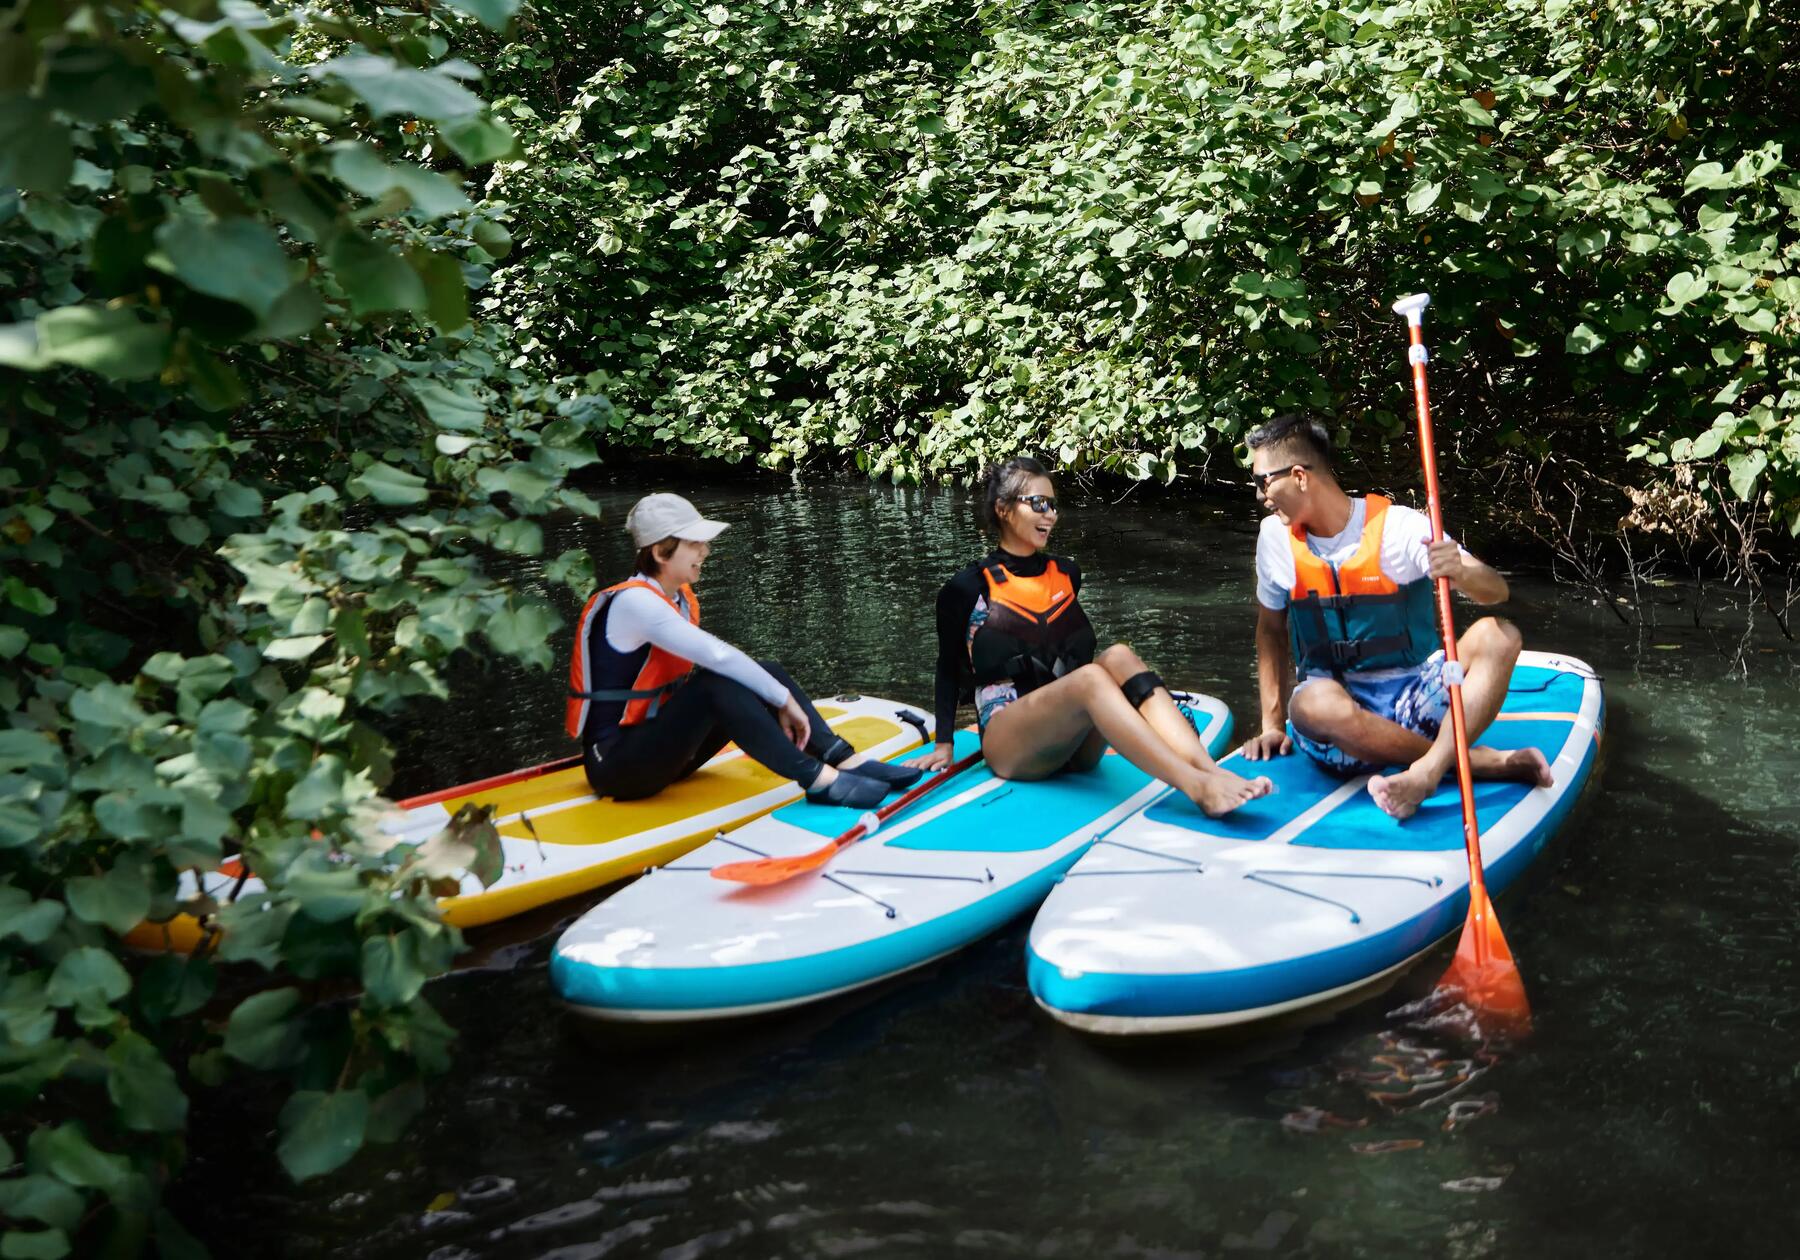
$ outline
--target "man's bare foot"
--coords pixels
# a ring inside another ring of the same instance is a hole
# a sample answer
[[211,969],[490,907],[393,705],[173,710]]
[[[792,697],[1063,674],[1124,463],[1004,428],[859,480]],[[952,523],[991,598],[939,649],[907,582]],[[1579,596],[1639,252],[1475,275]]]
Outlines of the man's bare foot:
[[[1534,748],[1507,751],[1478,747],[1471,750],[1471,769],[1474,776],[1483,779],[1511,780],[1547,788],[1555,782],[1543,753]],[[1416,763],[1404,771],[1389,776],[1371,776],[1367,788],[1379,807],[1395,819],[1403,820],[1413,815],[1425,798],[1435,790],[1438,780]]]
[[1471,768],[1475,777],[1486,779],[1511,780],[1546,788],[1554,785],[1552,772],[1542,752],[1534,747],[1510,751],[1483,747],[1471,748]]
[[1397,820],[1403,820],[1415,814],[1424,799],[1435,790],[1439,778],[1416,764],[1394,775],[1371,777],[1368,782],[1368,790],[1378,807]]
[[1189,796],[1209,817],[1217,817],[1232,811],[1251,800],[1271,793],[1274,789],[1271,779],[1261,776],[1249,780],[1223,769],[1216,769],[1203,775],[1196,791]]

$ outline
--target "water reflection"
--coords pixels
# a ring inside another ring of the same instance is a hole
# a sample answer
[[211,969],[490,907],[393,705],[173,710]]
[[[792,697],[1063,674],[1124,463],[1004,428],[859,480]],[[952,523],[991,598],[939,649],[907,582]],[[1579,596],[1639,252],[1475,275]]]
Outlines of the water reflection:
[[[557,1011],[544,974],[549,938],[576,906],[547,911],[483,940],[485,964],[433,986],[431,998],[464,1033],[456,1066],[409,1137],[302,1191],[286,1186],[266,1149],[245,1149],[245,1115],[272,1126],[273,1100],[249,1091],[203,1105],[183,1209],[221,1255],[258,1254],[383,1258],[670,1256],[1404,1254],[1475,1256],[1786,1252],[1794,1219],[1793,1047],[1800,1025],[1795,716],[1792,649],[1780,638],[1757,638],[1747,682],[1726,677],[1738,627],[1675,618],[1628,629],[1590,597],[1525,571],[1511,575],[1527,643],[1582,655],[1605,676],[1610,720],[1601,786],[1504,916],[1538,1017],[1532,1041],[1500,1054],[1395,1015],[1435,981],[1442,959],[1325,1024],[1141,1049],[1092,1043],[1041,1016],[1023,985],[1024,923],[903,980],[844,1001],[694,1038],[592,1043]],[[708,625],[826,692],[845,686],[930,704],[933,597],[944,576],[980,552],[966,495],[843,484],[752,483],[689,491],[706,512],[732,521],[700,588]],[[1087,572],[1084,600],[1102,635],[1129,641],[1167,677],[1225,698],[1243,723],[1255,713],[1249,565],[1257,520],[1249,504],[1145,495],[1101,505],[1075,498],[1056,540]],[[456,679],[456,703],[418,712],[401,790],[419,790],[564,753],[556,677],[471,664]],[[552,538],[549,550],[590,543],[603,576],[623,575],[630,542],[615,525]],[[601,494],[613,523],[650,484]]]

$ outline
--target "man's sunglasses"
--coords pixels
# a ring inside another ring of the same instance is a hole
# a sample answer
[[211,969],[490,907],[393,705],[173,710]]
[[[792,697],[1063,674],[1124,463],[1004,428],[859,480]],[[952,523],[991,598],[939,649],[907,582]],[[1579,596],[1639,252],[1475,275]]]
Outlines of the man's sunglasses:
[[1014,496],[1015,500],[1028,506],[1034,513],[1041,514],[1058,512],[1058,503],[1055,496],[1037,494]]
[[1286,476],[1299,469],[1311,469],[1312,465],[1304,463],[1298,463],[1277,471],[1252,473],[1255,488],[1258,493],[1264,493],[1270,481]]

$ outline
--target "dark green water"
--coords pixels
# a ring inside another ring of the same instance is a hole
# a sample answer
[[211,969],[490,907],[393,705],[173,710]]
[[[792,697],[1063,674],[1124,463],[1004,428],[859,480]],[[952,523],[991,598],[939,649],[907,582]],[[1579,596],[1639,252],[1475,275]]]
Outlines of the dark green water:
[[[778,1019],[648,1048],[588,1042],[554,1004],[544,968],[556,930],[585,904],[475,938],[479,965],[433,985],[429,996],[463,1034],[456,1066],[409,1137],[301,1190],[284,1182],[273,1160],[262,1098],[198,1141],[179,1207],[220,1255],[591,1260],[613,1256],[1469,1256],[1791,1255],[1800,1180],[1800,1126],[1796,1126],[1800,811],[1795,651],[1765,623],[1744,640],[1744,615],[1719,608],[1629,609],[1630,627],[1584,592],[1520,570],[1508,610],[1532,646],[1581,655],[1604,675],[1609,721],[1598,782],[1522,897],[1501,907],[1538,1016],[1532,1040],[1497,1056],[1389,1014],[1436,978],[1432,961],[1398,989],[1320,1025],[1223,1045],[1186,1043],[1124,1054],[1055,1026],[1029,999],[1022,966],[1026,921],[897,984]],[[678,487],[734,526],[718,543],[700,589],[709,628],[787,666],[818,694],[849,687],[930,706],[932,596],[945,576],[979,552],[966,497],[841,484]],[[1073,500],[1053,545],[1084,564],[1084,603],[1104,638],[1127,641],[1173,681],[1221,696],[1243,724],[1255,720],[1251,577],[1255,505],[1146,494],[1111,502],[1068,495]],[[565,754],[557,679],[491,667],[466,670],[454,704],[421,716],[402,795]],[[615,523],[589,539],[604,573],[625,573],[629,544]],[[666,486],[629,485],[604,496],[613,523],[640,491]],[[1471,542],[1504,565],[1504,539]]]

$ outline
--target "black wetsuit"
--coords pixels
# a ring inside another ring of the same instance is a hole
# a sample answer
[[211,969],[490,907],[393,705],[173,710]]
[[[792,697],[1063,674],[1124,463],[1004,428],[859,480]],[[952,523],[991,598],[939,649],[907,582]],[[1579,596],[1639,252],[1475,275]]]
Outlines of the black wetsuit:
[[[970,620],[988,591],[982,567],[997,560],[1020,577],[1041,577],[1051,559],[1068,575],[1078,597],[1082,580],[1079,568],[1071,559],[1044,553],[1024,558],[997,548],[982,559],[958,571],[939,591],[936,608],[938,650],[935,686],[935,728],[940,742],[949,742],[949,734],[954,731],[957,705],[974,690],[969,655]],[[1029,685],[1019,685],[1020,695],[1032,689]]]

